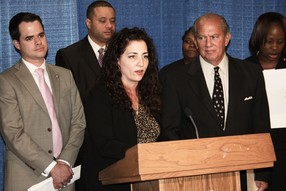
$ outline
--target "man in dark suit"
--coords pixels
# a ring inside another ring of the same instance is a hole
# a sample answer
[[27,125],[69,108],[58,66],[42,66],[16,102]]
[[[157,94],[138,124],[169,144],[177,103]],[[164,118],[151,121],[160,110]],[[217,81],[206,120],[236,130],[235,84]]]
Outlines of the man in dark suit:
[[16,15],[10,20],[9,29],[14,46],[21,55],[21,59],[13,66],[0,74],[0,130],[6,144],[5,177],[4,190],[11,191],[27,190],[31,186],[44,180],[50,175],[53,180],[54,188],[66,191],[74,191],[74,185],[65,187],[71,179],[73,175],[72,167],[76,159],[78,152],[83,141],[85,125],[85,118],[82,103],[75,83],[71,73],[69,70],[46,63],[45,58],[48,48],[44,27],[39,16],[32,13],[23,12]]
[[[189,65],[184,65],[168,73],[163,87],[162,104],[162,123],[163,131],[170,140],[196,138],[196,132],[194,126],[197,126],[199,136],[202,138],[256,133],[269,132],[270,128],[269,110],[268,105],[263,75],[259,67],[249,64],[244,61],[233,58],[226,54],[225,50],[230,40],[231,36],[228,24],[222,16],[215,14],[207,14],[198,18],[194,23],[196,39],[196,43],[200,54],[199,58]],[[263,173],[257,173],[257,179],[256,184],[260,191],[265,190],[268,186],[266,178]],[[216,98],[217,94],[216,89],[221,97],[219,104],[213,102]],[[192,125],[189,115],[192,115],[196,125]],[[213,69],[218,66],[218,73]]]
[[[76,84],[79,90],[80,95],[85,109],[86,107],[86,102],[89,96],[90,92],[94,85],[98,80],[100,76],[101,70],[101,66],[99,62],[100,52],[99,54],[100,49],[105,49],[108,41],[111,38],[115,31],[116,23],[115,11],[111,4],[106,1],[94,1],[88,6],[86,14],[86,24],[88,31],[88,35],[83,39],[65,48],[59,50],[56,55],[56,65],[64,67],[70,69],[73,75]],[[77,165],[81,164],[85,155],[85,140],[79,152],[76,162],[76,166]],[[85,186],[83,182],[84,181],[82,178],[76,182],[76,190],[81,190]]]
[[107,41],[111,38],[115,31],[115,11],[111,4],[106,1],[95,1],[88,6],[86,16],[86,24],[88,31],[88,35],[83,39],[65,48],[59,50],[56,55],[56,65],[64,67],[70,69],[74,77],[76,83],[79,90],[82,101],[84,105],[88,97],[90,91],[94,84],[98,79],[100,75],[101,66],[98,60],[100,52],[98,52],[101,48],[105,49]]

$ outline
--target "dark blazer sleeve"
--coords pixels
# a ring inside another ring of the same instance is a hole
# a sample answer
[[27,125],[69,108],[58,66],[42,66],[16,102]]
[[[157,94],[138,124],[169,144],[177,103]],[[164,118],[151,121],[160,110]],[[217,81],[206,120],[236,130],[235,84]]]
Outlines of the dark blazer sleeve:
[[100,84],[94,88],[88,101],[86,112],[87,124],[87,137],[89,140],[89,146],[95,147],[99,152],[98,154],[103,158],[115,159],[116,160],[123,158],[126,150],[137,143],[137,136],[135,123],[132,114],[130,110],[125,110],[117,108],[112,106],[110,97],[107,92],[106,87],[102,84]]
[[66,56],[64,52],[64,49],[59,49],[61,50],[58,50],[56,54],[56,59],[55,57],[56,61],[56,65],[59,66],[66,68],[71,70],[71,65],[70,67],[68,60],[67,62]]
[[98,173],[103,169],[121,159],[124,158],[127,149],[137,144],[137,130],[133,116],[130,109],[122,109],[112,105],[112,100],[110,95],[108,94],[106,86],[101,82],[95,86],[91,92],[86,107],[86,116],[87,124],[85,140],[87,151],[87,157],[84,157],[84,161],[82,164],[82,177],[89,190],[129,190],[131,185],[127,184],[114,185],[114,189],[110,188],[111,187],[102,188],[101,184],[98,179]]
[[172,73],[173,72],[178,68],[180,68],[181,65],[184,65],[184,63],[183,59],[179,59],[181,60],[178,60],[167,65],[160,69],[159,75],[161,84],[164,85],[165,79],[168,74],[168,73]]
[[265,83],[263,74],[259,67],[256,67],[257,73],[258,73],[257,82],[256,94],[255,95],[256,99],[254,107],[254,112],[253,110],[254,116],[254,124],[255,132],[258,133],[265,133],[270,132],[270,121],[269,108],[267,96],[265,87]]
[[162,107],[161,114],[162,112],[161,121],[161,129],[162,133],[165,137],[165,139],[170,140],[176,140],[181,139],[182,126],[184,126],[185,117],[184,112],[181,105],[179,95],[177,91],[178,86],[183,85],[179,82],[184,81],[185,72],[189,66],[183,65],[172,69],[167,72],[164,70],[160,71],[160,76],[163,81],[162,92],[161,96],[162,102]]

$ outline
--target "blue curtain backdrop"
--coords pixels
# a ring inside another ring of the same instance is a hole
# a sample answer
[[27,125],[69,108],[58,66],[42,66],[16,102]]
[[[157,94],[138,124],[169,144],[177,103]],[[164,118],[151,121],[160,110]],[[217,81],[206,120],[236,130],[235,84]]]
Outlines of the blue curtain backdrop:
[[[153,38],[157,49],[159,59],[160,67],[165,65],[182,57],[181,48],[181,37],[185,30],[190,27],[196,18],[201,15],[208,12],[212,12],[220,14],[224,16],[230,25],[232,37],[228,52],[231,55],[242,59],[249,56],[248,41],[255,21],[260,14],[265,12],[272,11],[280,12],[285,15],[286,11],[286,1],[278,0],[220,0],[216,1],[210,0],[143,0],[139,1],[133,0],[110,0],[109,2],[115,7],[117,19],[117,31],[124,27],[132,27],[137,26],[145,29]],[[85,36],[87,32],[85,25],[86,8],[93,0],[1,0],[0,5],[0,35],[1,39],[0,52],[0,72],[11,66],[18,61],[19,57],[18,53],[13,48],[8,31],[8,23],[12,16],[19,12],[26,11],[33,12],[40,15],[44,23],[49,45],[49,52],[47,58],[48,63],[54,63],[56,51],[60,48],[65,47],[77,41]],[[5,147],[3,142],[0,138],[0,190],[3,190],[3,179]]]

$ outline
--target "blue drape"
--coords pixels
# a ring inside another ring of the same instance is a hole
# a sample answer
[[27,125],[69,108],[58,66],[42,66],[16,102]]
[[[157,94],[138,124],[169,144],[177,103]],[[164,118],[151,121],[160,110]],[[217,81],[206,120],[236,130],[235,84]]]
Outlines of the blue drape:
[[[181,48],[181,38],[185,30],[191,26],[196,18],[201,15],[207,13],[212,12],[220,14],[224,16],[229,24],[231,29],[232,37],[228,50],[228,54],[242,59],[249,56],[248,41],[255,21],[260,14],[270,11],[275,11],[284,14],[286,13],[286,1],[274,0],[270,1],[266,0],[218,0],[220,1],[206,0],[203,1],[199,0],[145,0],[141,1],[127,0],[122,1],[114,0],[108,0],[116,8],[117,22],[117,30],[118,30],[124,27],[131,27],[136,26],[144,28],[152,36],[155,43],[159,58],[159,63],[161,67],[169,63],[182,57]],[[85,11],[79,11],[79,35],[81,39],[87,32],[84,21],[85,17]],[[78,2],[80,10],[85,10],[91,0],[82,0]]]
[[[200,1],[202,0],[140,0],[142,1],[128,0],[121,1],[115,0],[108,1],[115,7],[117,19],[117,30],[126,27],[133,27],[135,26],[143,28],[152,36],[157,49],[160,66],[161,67],[169,63],[182,57],[181,48],[181,37],[185,30],[190,27],[196,18],[201,15],[208,12],[213,12],[218,13],[224,16],[230,25],[232,36],[231,42],[228,49],[228,53],[234,57],[243,58],[249,56],[248,41],[255,21],[260,14],[265,12],[272,11],[280,12],[285,15],[286,5],[286,1],[276,0],[222,0],[218,1],[208,0]],[[65,47],[84,37],[87,32],[85,22],[86,8],[93,0],[0,0],[0,35],[1,39],[0,52],[0,72],[14,64],[20,58],[14,49],[8,31],[8,23],[12,16],[19,12],[24,11],[33,12],[40,15],[43,21],[49,45],[49,52],[47,58],[47,62],[54,63],[56,51],[60,48]],[[0,139],[0,191],[3,187],[3,176],[4,144]]]

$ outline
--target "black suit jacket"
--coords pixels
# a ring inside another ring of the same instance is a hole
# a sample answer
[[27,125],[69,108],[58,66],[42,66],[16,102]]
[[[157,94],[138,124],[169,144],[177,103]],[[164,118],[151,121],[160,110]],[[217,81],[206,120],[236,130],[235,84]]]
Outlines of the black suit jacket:
[[163,67],[160,71],[160,81],[163,86],[165,81],[165,76],[169,74],[167,73],[174,71],[172,70],[176,70],[177,67],[182,67],[180,66],[185,65],[184,60],[183,59],[177,60]]
[[56,57],[56,65],[64,67],[70,69],[72,73],[77,86],[84,106],[85,106],[89,93],[95,83],[99,78],[101,69],[98,62],[95,54],[88,40],[87,35],[85,38],[65,48],[58,50]]
[[[165,78],[165,82],[163,87],[162,102],[162,130],[167,137],[171,140],[195,138],[196,136],[194,128],[190,120],[185,113],[185,108],[189,108],[192,112],[192,116],[196,124],[200,138],[225,136],[257,133],[270,132],[270,124],[269,111],[265,87],[264,78],[260,68],[254,64],[250,64],[245,61],[239,60],[228,56],[229,62],[229,100],[225,131],[219,126],[213,105],[211,97],[208,90],[199,59],[188,65],[184,65],[168,72]],[[268,173],[262,172],[256,175],[258,180],[268,181]]]
[[124,158],[127,149],[137,144],[137,129],[131,109],[124,109],[113,106],[111,97],[108,93],[107,89],[104,83],[99,83],[92,91],[86,109],[87,127],[85,141],[86,139],[87,152],[82,165],[82,174],[81,178],[85,181],[86,190],[99,191],[99,190],[110,191],[130,191],[130,184],[126,184],[110,186],[102,186],[98,179],[98,173],[103,169],[120,159]]
[[185,65],[174,70],[166,75],[166,82],[163,88],[163,94],[162,99],[163,103],[162,114],[162,124],[166,134],[171,140],[193,138],[195,137],[194,128],[185,114],[185,108],[189,108],[192,112],[193,117],[198,129],[200,137],[210,137],[245,134],[252,133],[269,132],[270,128],[269,110],[268,105],[263,75],[259,67],[252,64],[248,64],[243,61],[229,57],[229,101],[225,132],[220,128],[217,119],[210,94],[209,94],[200,63],[198,59],[189,65]]

